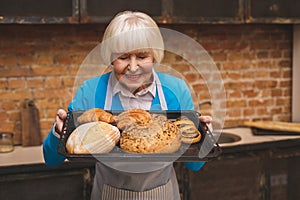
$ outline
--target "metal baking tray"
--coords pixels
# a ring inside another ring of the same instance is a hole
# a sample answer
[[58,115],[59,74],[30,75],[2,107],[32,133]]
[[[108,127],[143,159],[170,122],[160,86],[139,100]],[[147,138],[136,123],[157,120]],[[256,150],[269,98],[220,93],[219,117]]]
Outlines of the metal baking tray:
[[[201,140],[199,142],[192,144],[187,144],[183,143],[178,151],[170,154],[166,154],[156,153],[151,154],[129,153],[124,151],[117,145],[111,152],[102,154],[69,154],[66,149],[66,142],[69,136],[73,131],[77,127],[81,124],[77,122],[77,118],[85,111],[80,111],[68,112],[64,123],[57,150],[59,154],[64,155],[70,161],[86,162],[107,161],[111,162],[112,161],[122,162],[123,161],[140,161],[163,162],[174,161],[178,162],[195,161],[208,161],[215,158],[221,154],[221,149],[213,136],[211,132],[205,123],[199,123],[199,119],[200,113],[193,111],[187,110],[189,111],[148,111],[151,113],[162,114],[167,116],[170,121],[174,121],[178,118],[182,116],[186,116],[195,123],[195,125],[202,134]],[[115,115],[117,115],[124,111],[107,111]]]

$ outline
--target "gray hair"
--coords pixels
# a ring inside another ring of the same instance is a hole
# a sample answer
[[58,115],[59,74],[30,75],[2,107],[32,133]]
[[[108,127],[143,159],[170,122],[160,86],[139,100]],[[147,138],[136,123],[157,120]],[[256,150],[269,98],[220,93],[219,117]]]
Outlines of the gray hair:
[[105,33],[104,33],[101,45],[101,56],[106,65],[110,65],[114,59],[113,54],[127,53],[134,51],[150,51],[153,55],[155,63],[160,63],[163,58],[164,54],[164,44],[162,36],[160,31],[157,25],[153,19],[145,13],[128,11],[124,11],[116,15],[112,20],[106,29]]

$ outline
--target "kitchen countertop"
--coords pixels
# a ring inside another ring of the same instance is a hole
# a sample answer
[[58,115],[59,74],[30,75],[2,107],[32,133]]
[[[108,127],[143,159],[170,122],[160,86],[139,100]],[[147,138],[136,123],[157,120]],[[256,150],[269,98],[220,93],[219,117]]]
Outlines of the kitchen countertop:
[[[288,135],[284,136],[280,135],[281,136],[275,135],[267,135],[261,136],[253,135],[251,129],[247,127],[239,127],[235,128],[229,128],[223,129],[223,132],[232,134],[237,135],[242,139],[236,142],[219,144],[224,153],[236,152],[240,151],[261,150],[266,149],[272,147],[281,147],[300,146],[300,135]],[[4,153],[0,153],[0,167],[4,167],[24,165],[40,164],[44,164],[43,152],[42,151],[42,145],[38,146],[33,146],[29,147],[15,146],[14,152]]]
[[228,143],[219,144],[224,153],[225,152],[243,151],[256,150],[261,150],[266,149],[271,147],[278,148],[285,147],[300,146],[300,132],[299,135],[253,135],[252,133],[252,129],[248,127],[239,127],[235,128],[226,128],[221,132],[226,133],[233,134],[238,136],[241,138],[239,141]]
[[32,164],[43,164],[44,162],[43,154],[42,149],[42,145],[38,146],[32,146],[28,147],[16,146],[14,147],[14,151],[6,153],[0,153],[0,167],[7,166],[23,165]]

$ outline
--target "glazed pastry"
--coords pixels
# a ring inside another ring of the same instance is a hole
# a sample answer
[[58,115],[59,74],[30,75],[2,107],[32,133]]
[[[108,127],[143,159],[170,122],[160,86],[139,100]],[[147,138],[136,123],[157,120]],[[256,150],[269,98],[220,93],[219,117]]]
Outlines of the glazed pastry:
[[100,121],[108,123],[113,123],[115,120],[112,114],[103,110],[99,108],[94,108],[86,111],[76,119],[80,123],[84,123],[91,122]]

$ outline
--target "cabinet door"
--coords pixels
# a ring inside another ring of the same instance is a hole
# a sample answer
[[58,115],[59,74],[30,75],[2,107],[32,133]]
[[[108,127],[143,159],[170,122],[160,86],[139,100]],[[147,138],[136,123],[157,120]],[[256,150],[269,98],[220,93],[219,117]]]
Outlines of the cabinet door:
[[249,23],[281,23],[285,24],[292,23],[300,23],[300,1],[298,0],[246,0],[246,22]]
[[173,18],[172,22],[183,23],[243,23],[243,0],[208,0],[210,1],[204,0],[173,0],[173,9],[172,14]]
[[12,200],[61,200],[89,200],[91,191],[92,184],[92,180],[90,171],[87,167],[86,169],[69,169],[65,170],[61,169],[59,171],[55,170],[36,172],[19,173],[15,174],[0,175],[0,199],[5,200],[7,199]]
[[78,23],[79,19],[78,12],[78,0],[38,0],[40,1],[32,0],[0,0],[0,23],[27,23],[32,24],[55,23]]
[[106,23],[110,21],[116,14],[122,11],[128,10],[145,12],[155,18],[156,18],[162,15],[162,0],[129,0],[131,1],[117,0],[110,1],[104,0],[80,0],[80,23],[97,23],[102,22]]

